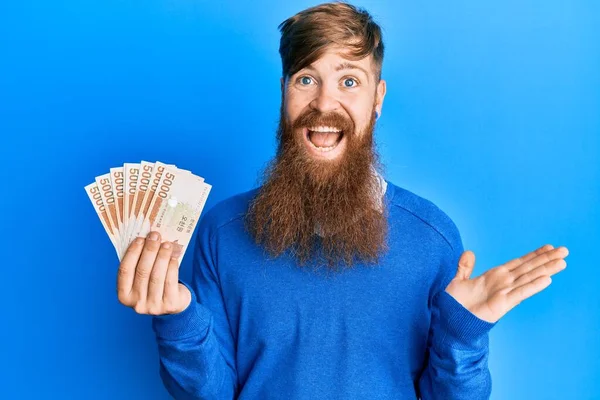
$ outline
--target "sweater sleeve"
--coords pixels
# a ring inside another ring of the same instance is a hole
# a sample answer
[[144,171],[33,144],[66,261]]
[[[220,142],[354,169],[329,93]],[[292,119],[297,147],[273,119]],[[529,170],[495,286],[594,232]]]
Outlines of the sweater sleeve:
[[181,281],[190,290],[192,297],[190,305],[180,313],[153,317],[152,326],[157,338],[160,365],[159,370],[161,378],[168,392],[176,399],[229,400],[234,398],[237,388],[237,375],[235,367],[234,346],[223,298],[216,272],[211,241],[212,236],[207,223],[207,218],[203,218],[200,224],[194,254],[192,280],[191,286]]
[[463,245],[458,231],[454,230],[450,241],[451,245],[442,262],[440,284],[434,289],[431,304],[431,321],[427,346],[426,365],[419,379],[419,391],[421,400],[478,400],[489,399],[491,392],[491,375],[488,367],[489,345],[489,331],[496,324],[479,319],[444,290],[457,273],[458,261],[463,251]]

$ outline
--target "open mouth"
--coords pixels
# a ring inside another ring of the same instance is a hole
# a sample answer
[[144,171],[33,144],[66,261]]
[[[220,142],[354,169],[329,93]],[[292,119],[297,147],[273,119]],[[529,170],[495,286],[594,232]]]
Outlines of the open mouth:
[[344,133],[342,130],[336,127],[322,126],[311,127],[305,128],[306,137],[311,146],[316,150],[323,153],[329,152],[335,149],[342,140]]

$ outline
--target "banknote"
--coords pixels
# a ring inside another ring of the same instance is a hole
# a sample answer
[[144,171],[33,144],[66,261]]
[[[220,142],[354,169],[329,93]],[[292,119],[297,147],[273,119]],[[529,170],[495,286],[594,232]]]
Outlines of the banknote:
[[111,242],[115,248],[116,251],[119,252],[119,247],[116,242],[115,235],[115,231],[113,230],[109,220],[108,213],[105,206],[101,196],[100,191],[96,182],[94,182],[84,187],[90,199],[99,218],[101,223],[105,230],[108,235]]
[[[164,234],[169,240],[182,246],[182,254],[184,254],[189,244],[190,239],[199,219],[200,215],[212,186],[204,182],[196,181],[196,189],[201,193],[200,197],[194,196],[182,196],[178,197],[174,196],[170,197],[164,204],[153,224],[151,230],[157,230]],[[185,194],[192,195],[189,191]]]
[[182,249],[178,262],[181,262],[206,202],[212,186],[206,183],[203,178],[187,170],[178,168],[173,164],[142,161],[138,163],[125,163],[121,166],[110,168],[110,172],[96,177],[85,189],[102,225],[115,249],[120,261],[133,240],[138,236],[146,236],[152,229],[160,232],[162,240],[172,242]]
[[114,193],[110,177],[110,173],[107,173],[95,178],[100,194],[108,215],[108,219],[111,230],[114,234],[118,250],[117,251],[120,258],[122,254],[120,243],[121,239],[121,235],[118,228],[117,216]]
[[165,240],[172,242],[182,247],[182,255],[185,252],[198,218],[212,186],[204,183],[204,179],[188,172],[172,168],[166,168],[158,184],[155,196],[153,198],[144,222],[144,233],[153,230],[158,231]]
[[149,226],[144,225],[144,221],[151,203],[154,197],[156,190],[164,171],[168,167],[176,167],[173,165],[168,165],[160,162],[156,162],[153,167],[151,179],[145,191],[144,197],[138,218],[136,218],[135,223],[130,240],[132,240],[136,237],[141,236],[145,237],[149,232]]
[[129,243],[136,237],[134,234],[139,220],[143,220],[142,212],[142,205],[152,177],[152,171],[154,167],[154,163],[145,161],[141,161],[140,170],[132,206],[127,224],[128,224],[128,230],[125,234],[126,238],[125,241]]
[[[114,168],[110,168],[110,175],[111,183],[115,200],[115,205],[116,217],[119,232],[123,232],[123,209],[124,205],[123,201],[124,191],[124,180],[123,167],[116,167]],[[124,243],[122,235],[120,240],[119,245],[121,253],[125,252],[124,251]]]
[[129,225],[130,213],[133,208],[133,203],[139,177],[139,172],[141,167],[141,163],[125,163],[123,167],[124,169],[124,201],[123,224],[123,232],[125,232],[125,237],[127,240],[127,233],[129,230]]

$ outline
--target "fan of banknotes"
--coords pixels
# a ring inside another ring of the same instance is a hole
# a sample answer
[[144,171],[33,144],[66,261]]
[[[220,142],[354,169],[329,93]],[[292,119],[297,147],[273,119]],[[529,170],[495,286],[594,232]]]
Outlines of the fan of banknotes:
[[182,247],[179,263],[182,259],[201,214],[212,186],[204,182],[204,178],[193,174],[187,170],[179,169],[175,165],[142,161],[138,163],[126,163],[121,167],[110,168],[110,172],[95,178],[94,182],[84,187],[105,230],[114,246],[120,261],[132,241],[139,236],[145,237],[150,231],[158,231],[161,235],[161,241],[170,241]]

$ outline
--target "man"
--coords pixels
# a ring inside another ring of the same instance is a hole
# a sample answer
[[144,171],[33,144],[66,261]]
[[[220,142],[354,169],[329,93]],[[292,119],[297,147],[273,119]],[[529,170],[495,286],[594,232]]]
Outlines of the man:
[[281,24],[280,52],[283,64],[281,113],[276,156],[265,172],[264,185],[220,202],[202,217],[198,231],[191,284],[178,282],[177,250],[154,233],[133,243],[120,264],[118,279],[119,300],[139,313],[155,315],[153,325],[159,348],[161,377],[170,394],[179,399],[483,399],[490,396],[491,380],[488,365],[488,332],[502,316],[522,301],[549,286],[552,275],[565,268],[566,248],[547,245],[471,279],[475,254],[463,250],[460,234],[451,219],[434,204],[382,178],[373,142],[374,121],[380,116],[387,84],[380,78],[384,49],[380,28],[365,11],[343,3],[329,3],[304,10]]

